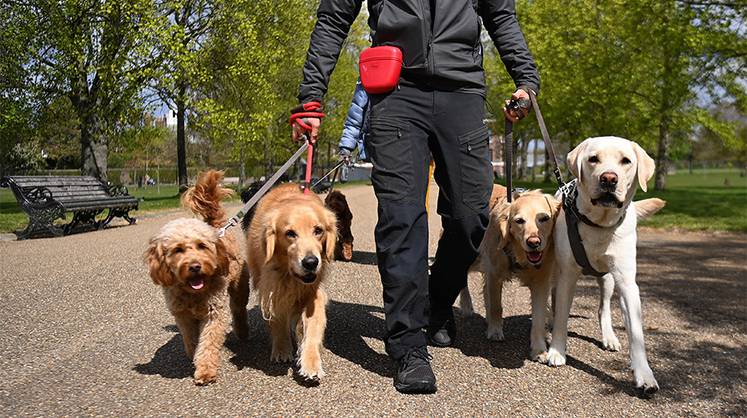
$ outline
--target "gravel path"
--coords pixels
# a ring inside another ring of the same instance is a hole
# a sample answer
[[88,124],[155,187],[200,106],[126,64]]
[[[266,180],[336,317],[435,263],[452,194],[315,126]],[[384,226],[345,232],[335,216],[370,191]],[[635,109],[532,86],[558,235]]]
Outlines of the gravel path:
[[[373,235],[376,213],[371,187],[357,186],[344,189],[354,213],[355,256],[353,263],[336,263],[327,286],[331,299],[323,362],[328,375],[318,387],[303,387],[294,380],[288,366],[270,364],[268,332],[253,301],[250,306],[250,341],[240,343],[231,333],[227,340],[218,384],[196,388],[191,381],[192,366],[185,358],[172,316],[166,310],[159,289],[151,283],[141,259],[147,239],[177,213],[143,219],[137,225],[59,238],[0,243],[2,265],[0,301],[0,410],[9,415],[189,415],[522,415],[569,415],[578,416],[747,414],[747,314],[745,307],[747,236],[641,231],[639,246],[639,275],[649,359],[662,390],[651,400],[635,398],[628,368],[627,341],[616,299],[612,319],[624,349],[616,354],[601,350],[596,315],[598,293],[594,280],[580,281],[570,323],[568,366],[556,370],[527,360],[530,321],[529,290],[511,284],[504,294],[506,342],[488,342],[483,335],[485,324],[477,276],[470,279],[478,315],[458,320],[460,336],[457,348],[431,349],[440,391],[431,396],[403,396],[392,388],[393,367],[385,354],[381,339],[384,329],[380,284],[375,262]],[[431,254],[434,250],[439,226],[435,215],[431,227]]]

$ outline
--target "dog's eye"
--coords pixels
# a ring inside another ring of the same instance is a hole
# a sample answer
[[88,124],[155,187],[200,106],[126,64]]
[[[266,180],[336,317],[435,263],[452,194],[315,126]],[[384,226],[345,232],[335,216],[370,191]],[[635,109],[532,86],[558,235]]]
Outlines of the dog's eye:
[[201,242],[202,243],[198,243],[197,247],[199,248],[197,249],[203,250],[207,249],[207,245]]
[[550,220],[550,216],[546,214],[541,214],[540,216],[539,214],[538,220],[541,224],[542,223],[546,222]]
[[182,253],[184,252],[184,248],[180,247],[175,247],[172,251],[172,253]]
[[317,226],[316,226],[313,231],[314,235],[317,236],[321,236],[323,232],[323,229],[321,227]]
[[621,161],[622,164],[625,165],[631,164],[631,160],[629,158],[625,157],[623,157]]
[[297,238],[297,233],[293,230],[288,230],[285,235],[286,235],[287,238],[292,239]]
[[595,155],[596,156],[592,156],[588,158],[589,163],[597,163],[599,162],[599,158]]
[[516,218],[515,221],[517,224],[521,225],[526,223],[526,221],[522,218]]

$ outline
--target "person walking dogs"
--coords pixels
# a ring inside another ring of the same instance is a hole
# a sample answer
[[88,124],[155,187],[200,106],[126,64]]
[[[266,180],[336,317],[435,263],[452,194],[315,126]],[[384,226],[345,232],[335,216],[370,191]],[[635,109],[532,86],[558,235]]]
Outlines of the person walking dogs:
[[[488,222],[488,202],[492,185],[492,172],[488,144],[488,131],[484,123],[485,88],[480,35],[482,21],[498,50],[508,72],[517,87],[512,99],[528,99],[527,90],[539,91],[539,76],[515,15],[514,0],[368,0],[373,45],[395,47],[401,50],[403,62],[397,87],[387,93],[369,95],[367,150],[373,165],[372,181],[378,201],[378,221],[375,231],[378,266],[382,281],[386,328],[385,344],[387,353],[398,364],[393,386],[402,393],[434,393],[437,388],[426,345],[451,346],[456,336],[452,306],[459,292],[467,284],[467,269],[475,259]],[[321,0],[304,67],[299,96],[300,103],[321,103],[344,40],[361,7],[362,0]],[[428,231],[425,203],[429,161],[432,154],[436,164],[435,178],[439,186],[438,211],[442,218],[443,231],[429,277],[428,254]],[[312,142],[316,140],[322,119],[305,118]],[[515,112],[504,109],[505,117],[515,122],[527,115],[524,109]],[[298,141],[306,129],[294,123],[292,136]]]

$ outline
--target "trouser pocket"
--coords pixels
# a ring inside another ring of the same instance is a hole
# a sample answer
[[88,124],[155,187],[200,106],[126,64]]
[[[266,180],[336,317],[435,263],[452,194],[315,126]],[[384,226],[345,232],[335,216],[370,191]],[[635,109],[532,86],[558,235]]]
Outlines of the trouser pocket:
[[410,196],[413,190],[414,172],[411,144],[404,135],[404,122],[391,118],[377,118],[370,121],[369,133],[366,138],[367,146],[373,166],[372,175],[372,182],[376,193],[379,198],[394,200],[399,200]]
[[481,213],[487,208],[491,190],[492,178],[492,167],[490,161],[489,147],[488,143],[489,137],[486,125],[481,126],[458,137],[461,174],[462,202],[476,212]]

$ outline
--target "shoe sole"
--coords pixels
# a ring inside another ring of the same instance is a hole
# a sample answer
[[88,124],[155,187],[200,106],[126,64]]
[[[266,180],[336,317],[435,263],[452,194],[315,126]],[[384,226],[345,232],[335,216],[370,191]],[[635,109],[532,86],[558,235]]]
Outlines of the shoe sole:
[[406,385],[400,384],[398,383],[394,385],[396,390],[401,393],[406,394],[432,394],[436,392],[437,388],[435,384],[427,382],[416,382]]

